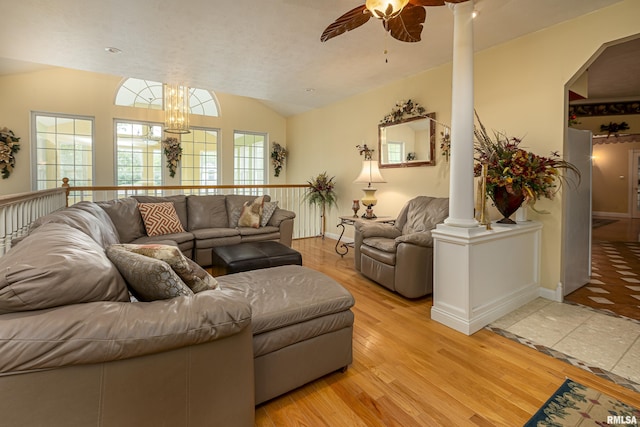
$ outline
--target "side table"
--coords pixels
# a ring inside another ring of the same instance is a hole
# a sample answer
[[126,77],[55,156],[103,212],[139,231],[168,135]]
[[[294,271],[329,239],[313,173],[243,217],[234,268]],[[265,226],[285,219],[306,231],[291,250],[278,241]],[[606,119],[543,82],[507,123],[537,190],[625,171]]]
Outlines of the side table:
[[348,249],[353,246],[353,243],[342,243],[341,240],[345,231],[345,225],[355,225],[356,221],[369,221],[381,223],[391,224],[395,224],[395,218],[388,216],[381,216],[374,218],[370,219],[357,216],[339,216],[339,222],[336,227],[342,227],[341,233],[339,237],[335,247],[335,251],[342,257],[348,253]]

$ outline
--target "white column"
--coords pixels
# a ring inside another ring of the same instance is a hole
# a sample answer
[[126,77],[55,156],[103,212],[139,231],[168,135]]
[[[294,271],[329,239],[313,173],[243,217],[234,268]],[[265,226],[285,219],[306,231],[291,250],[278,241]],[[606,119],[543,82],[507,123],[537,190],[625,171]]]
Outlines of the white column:
[[456,4],[448,4],[454,14],[453,66],[452,81],[452,99],[450,185],[449,217],[445,220],[445,224],[456,227],[475,227],[479,224],[474,217],[473,164],[474,149],[473,145],[474,133],[474,89],[473,80],[474,76],[473,65],[473,15],[474,4],[472,0]]

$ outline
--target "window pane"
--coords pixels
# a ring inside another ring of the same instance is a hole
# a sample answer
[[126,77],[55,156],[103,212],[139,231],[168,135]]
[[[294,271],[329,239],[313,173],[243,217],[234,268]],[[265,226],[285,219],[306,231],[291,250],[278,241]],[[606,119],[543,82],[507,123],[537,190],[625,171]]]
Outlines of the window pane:
[[218,139],[218,129],[200,129],[192,128],[190,134],[183,134],[181,140],[183,151],[181,165],[181,180],[183,185],[218,185],[218,152],[219,148]]
[[94,123],[93,119],[81,118],[73,116],[49,115],[34,113],[33,117],[36,146],[35,170],[36,175],[35,182],[36,189],[42,189],[60,187],[63,178],[69,178],[70,186],[87,186],[93,184],[93,133]]
[[238,185],[255,184],[265,184],[265,148],[267,135],[262,133],[234,132],[234,184]]
[[154,185],[162,185],[162,157],[160,136],[162,126],[144,123],[116,122],[116,168],[117,172],[116,185],[137,185],[141,186]]

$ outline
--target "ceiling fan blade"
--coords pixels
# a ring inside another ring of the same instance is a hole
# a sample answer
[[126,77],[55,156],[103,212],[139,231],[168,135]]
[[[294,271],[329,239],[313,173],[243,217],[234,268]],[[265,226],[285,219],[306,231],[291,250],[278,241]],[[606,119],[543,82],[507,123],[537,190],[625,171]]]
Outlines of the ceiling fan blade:
[[446,4],[444,3],[460,3],[465,2],[470,0],[409,0],[409,3],[414,5],[417,6],[421,6],[425,7],[430,6],[442,6]]
[[390,32],[391,36],[400,41],[407,42],[417,42],[421,40],[421,34],[426,17],[426,12],[424,7],[419,6],[407,5],[398,16],[383,22],[385,29]]
[[445,0],[409,0],[409,3],[415,6],[420,6],[424,7],[429,6],[444,6],[445,4]]
[[332,38],[359,27],[367,22],[372,16],[370,12],[365,5],[363,5],[353,9],[341,16],[333,23],[328,26],[321,35],[321,41],[324,42]]

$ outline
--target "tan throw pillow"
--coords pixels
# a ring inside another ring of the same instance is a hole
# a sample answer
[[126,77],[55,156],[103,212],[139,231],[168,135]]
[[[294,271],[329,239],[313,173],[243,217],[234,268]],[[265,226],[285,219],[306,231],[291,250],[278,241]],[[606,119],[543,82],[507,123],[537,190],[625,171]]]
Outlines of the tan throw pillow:
[[185,256],[177,247],[168,245],[156,244],[123,244],[119,246],[131,252],[139,254],[166,262],[189,288],[195,293],[208,290],[216,289],[218,285],[217,280],[199,265]]
[[119,245],[112,245],[106,248],[106,253],[108,257],[121,273],[134,295],[141,301],[150,301],[168,299],[180,296],[189,296],[194,294],[183,282],[173,270],[166,262],[139,254],[131,252]]
[[264,196],[260,196],[253,201],[244,203],[238,223],[238,227],[246,227],[259,228],[263,209],[264,200]]
[[139,203],[138,208],[141,214],[148,236],[154,236],[168,234],[185,232],[180,221],[174,206],[170,201],[166,203]]

